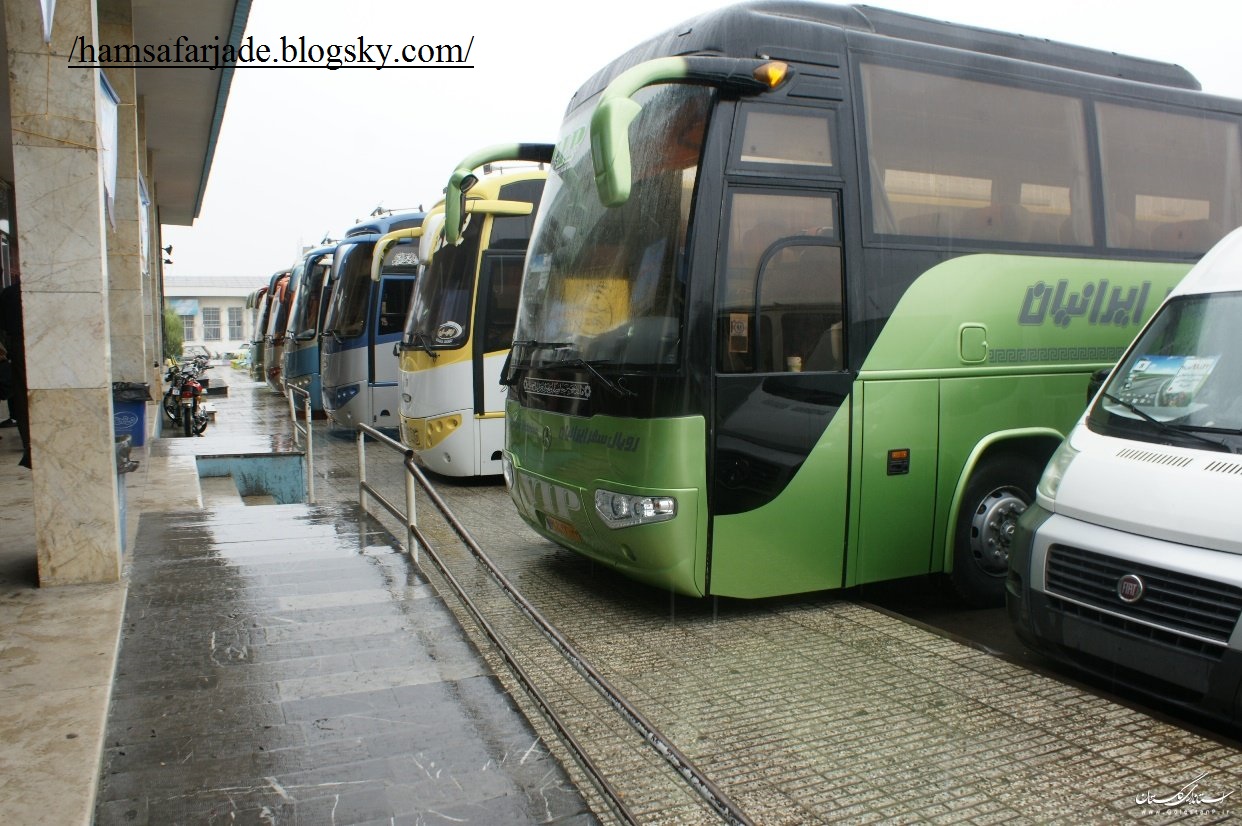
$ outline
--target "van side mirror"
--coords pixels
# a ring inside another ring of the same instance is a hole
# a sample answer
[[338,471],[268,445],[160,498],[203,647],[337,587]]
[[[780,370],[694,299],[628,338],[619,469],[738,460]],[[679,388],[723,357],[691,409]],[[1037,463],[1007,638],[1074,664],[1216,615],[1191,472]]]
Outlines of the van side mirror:
[[1112,368],[1103,368],[1092,373],[1089,379],[1087,391],[1087,402],[1089,405],[1096,396],[1106,381],[1111,372]]

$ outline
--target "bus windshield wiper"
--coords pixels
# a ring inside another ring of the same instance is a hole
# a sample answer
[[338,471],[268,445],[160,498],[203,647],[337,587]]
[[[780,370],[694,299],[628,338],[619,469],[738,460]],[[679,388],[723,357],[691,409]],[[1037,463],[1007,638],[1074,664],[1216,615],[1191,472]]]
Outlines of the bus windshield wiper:
[[[555,367],[574,368],[584,368],[603,385],[618,395],[624,397],[632,397],[638,394],[622,386],[618,382],[614,382],[598,371],[592,362],[579,358],[573,358],[556,363]],[[594,363],[604,364],[608,362],[598,361]]]
[[532,350],[547,349],[555,349],[572,346],[570,342],[541,342],[534,339],[512,341],[502,368],[500,382],[501,386],[509,387],[515,384],[517,375],[514,365],[518,348],[528,348]]
[[1131,403],[1106,392],[1101,392],[1102,397],[1131,411],[1163,432],[1182,437],[1188,437],[1230,453],[1236,452],[1228,444],[1202,435],[1187,426],[1177,425],[1157,419]]
[[511,345],[511,348],[524,347],[535,350],[546,349],[556,349],[573,346],[571,342],[542,342],[532,339],[528,340],[514,340]]
[[410,339],[413,344],[426,352],[433,360],[439,358],[439,353],[434,350],[431,346],[428,338],[426,334],[420,331],[416,331],[411,334]]

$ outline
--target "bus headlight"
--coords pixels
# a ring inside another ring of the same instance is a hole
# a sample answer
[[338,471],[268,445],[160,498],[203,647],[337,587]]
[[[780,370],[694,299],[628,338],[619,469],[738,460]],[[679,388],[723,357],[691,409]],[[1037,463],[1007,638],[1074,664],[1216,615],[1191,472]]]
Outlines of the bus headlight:
[[598,488],[594,494],[596,511],[608,527],[614,529],[635,525],[659,522],[670,520],[676,516],[676,501],[673,497],[663,496],[647,496],[618,493]]
[[501,456],[501,465],[503,478],[507,489],[512,490],[514,482],[514,470],[512,460],[508,452],[502,451]]
[[1053,510],[1056,497],[1060,485],[1068,468],[1079,452],[1070,445],[1070,441],[1067,437],[1061,444],[1051,458],[1037,486],[1036,493],[1042,507],[1049,511]]

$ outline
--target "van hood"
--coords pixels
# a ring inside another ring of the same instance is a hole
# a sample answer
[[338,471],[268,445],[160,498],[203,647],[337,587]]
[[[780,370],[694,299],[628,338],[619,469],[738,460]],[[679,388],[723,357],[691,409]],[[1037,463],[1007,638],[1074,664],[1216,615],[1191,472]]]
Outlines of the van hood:
[[1055,499],[1054,512],[1075,519],[1131,533],[1202,548],[1242,555],[1242,455],[1191,449],[1097,435],[1080,423],[1070,435],[1070,445],[1080,451],[1067,468]]

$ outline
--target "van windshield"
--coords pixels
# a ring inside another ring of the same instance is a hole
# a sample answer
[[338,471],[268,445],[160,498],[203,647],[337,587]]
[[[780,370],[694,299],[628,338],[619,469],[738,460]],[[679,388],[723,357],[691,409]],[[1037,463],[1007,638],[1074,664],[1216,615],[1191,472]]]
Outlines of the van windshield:
[[1088,425],[1094,432],[1164,444],[1242,452],[1242,337],[1236,333],[1242,326],[1242,291],[1182,296],[1167,303],[1114,371],[1088,416]]

